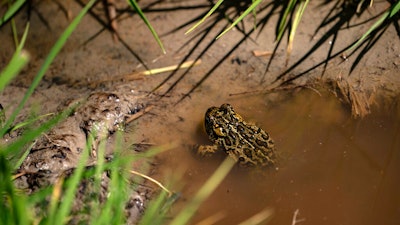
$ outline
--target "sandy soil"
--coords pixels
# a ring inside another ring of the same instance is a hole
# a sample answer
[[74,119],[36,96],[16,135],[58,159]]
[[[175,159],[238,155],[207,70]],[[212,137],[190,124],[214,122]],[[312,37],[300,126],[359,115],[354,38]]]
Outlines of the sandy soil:
[[[188,199],[214,165],[203,164],[190,153],[191,145],[209,143],[202,129],[203,115],[207,108],[229,102],[248,118],[269,127],[272,136],[282,143],[288,137],[279,133],[287,120],[281,118],[286,110],[296,112],[299,108],[286,108],[282,106],[289,102],[303,106],[317,102],[317,110],[330,109],[331,96],[337,96],[340,102],[336,100],[335,107],[341,109],[334,114],[321,114],[326,117],[323,121],[342,123],[344,117],[351,121],[351,113],[356,117],[389,109],[398,103],[400,79],[400,44],[397,27],[390,23],[382,30],[383,35],[376,34],[376,40],[363,45],[353,54],[341,51],[364,33],[373,22],[368,20],[389,7],[388,2],[375,2],[372,8],[366,7],[361,13],[348,13],[352,8],[347,5],[337,5],[333,2],[311,2],[300,24],[289,60],[286,55],[286,38],[276,49],[274,41],[277,21],[281,8],[271,3],[263,3],[257,16],[257,29],[253,30],[254,19],[248,17],[234,29],[218,40],[214,39],[228,24],[226,16],[231,18],[242,12],[245,3],[238,6],[227,3],[215,14],[194,32],[188,35],[183,34],[211,8],[209,1],[152,1],[140,2],[141,7],[161,38],[167,53],[163,54],[142,20],[129,7],[125,1],[117,1],[119,40],[115,40],[111,31],[106,28],[107,20],[102,5],[98,3],[83,20],[55,60],[26,108],[25,115],[34,107],[42,113],[55,111],[61,102],[80,97],[94,91],[120,91],[141,90],[150,92],[154,90],[160,97],[152,112],[131,124],[128,134],[130,141],[137,143],[152,143],[156,144],[177,143],[180,147],[159,157],[160,180],[173,179],[166,175],[176,163],[174,155],[183,153],[182,174],[182,182],[191,184],[191,188],[184,189],[184,199]],[[59,2],[40,1],[33,4],[30,17],[30,30],[25,48],[31,56],[31,61],[21,74],[0,96],[0,101],[9,114],[16,105],[29,85],[55,41],[70,22],[68,15],[77,15],[82,5],[75,1]],[[174,65],[200,58],[202,63],[191,68],[134,79],[127,78],[129,74],[146,70]],[[10,26],[1,27],[0,38],[1,42],[0,61],[1,69],[7,64],[14,50]],[[309,96],[296,101],[296,96],[301,95],[298,88],[311,90],[316,95],[321,96],[322,102]],[[27,17],[27,7],[18,14],[17,25],[20,36]],[[253,51],[274,52],[274,56],[255,56]],[[276,223],[287,223],[288,209]],[[292,148],[296,140],[291,139],[285,148]],[[193,159],[198,167],[187,170]],[[98,84],[102,80],[109,80]]]

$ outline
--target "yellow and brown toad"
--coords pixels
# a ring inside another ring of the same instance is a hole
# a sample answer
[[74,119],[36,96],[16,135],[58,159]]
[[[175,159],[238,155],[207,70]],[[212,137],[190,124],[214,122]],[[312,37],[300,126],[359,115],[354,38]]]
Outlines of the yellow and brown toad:
[[205,115],[205,129],[209,138],[215,145],[209,146],[199,146],[198,151],[199,155],[207,155],[215,152],[219,149],[224,151],[236,161],[243,165],[260,166],[273,166],[276,162],[276,155],[273,141],[268,134],[268,133],[255,125],[245,122],[240,115],[235,112],[231,105],[227,104],[224,104],[219,107],[212,107],[208,109]]

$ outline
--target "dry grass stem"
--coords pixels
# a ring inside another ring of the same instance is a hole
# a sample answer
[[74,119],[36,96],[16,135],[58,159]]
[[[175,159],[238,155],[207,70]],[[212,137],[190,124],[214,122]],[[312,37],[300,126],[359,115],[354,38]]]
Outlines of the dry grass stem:
[[170,191],[158,181],[146,175],[139,172],[133,170],[129,170],[129,172],[135,175],[137,175],[146,179],[154,183],[162,189],[167,192],[169,197],[172,196],[173,193]]
[[55,204],[59,199],[60,201],[62,190],[62,186],[64,181],[64,177],[62,176],[57,179],[55,184],[54,187],[51,197],[51,201],[49,201],[53,204]]
[[221,211],[219,212],[218,212],[209,217],[208,217],[205,219],[197,223],[196,225],[208,225],[215,224],[219,221],[226,217],[226,213],[225,213]]
[[175,65],[159,68],[144,71],[140,72],[134,72],[134,73],[117,76],[108,77],[104,79],[94,81],[90,82],[90,86],[95,86],[99,84],[111,81],[121,80],[121,79],[129,81],[130,80],[139,80],[144,78],[144,76],[154,75],[157,74],[172,71],[179,69],[187,68],[193,66],[199,65],[201,62],[200,58],[199,60],[195,61],[193,60],[182,63],[184,64],[179,65]]
[[263,57],[272,55],[273,52],[269,51],[253,50],[252,52],[255,57]]
[[14,180],[26,174],[26,172],[22,172],[17,174],[16,174],[12,176],[12,180]]
[[293,216],[292,223],[291,225],[295,225],[299,223],[303,222],[307,219],[303,218],[299,219],[297,218],[299,214],[299,209],[296,209]]
[[134,114],[127,119],[126,122],[128,124],[134,120],[138,119],[140,117],[146,113],[152,110],[150,109],[153,109],[153,106],[149,106],[145,108],[145,109]]
[[148,70],[141,73],[144,75],[154,75],[160,73],[172,71],[179,69],[187,68],[193,66],[199,65],[201,62],[200,58],[199,60],[196,61],[192,60],[185,62],[180,65],[174,65],[166,67],[154,69]]
[[239,225],[249,225],[260,224],[265,221],[272,217],[273,213],[273,209],[269,208],[266,208],[264,209],[258,213],[254,215],[246,220],[240,223]]

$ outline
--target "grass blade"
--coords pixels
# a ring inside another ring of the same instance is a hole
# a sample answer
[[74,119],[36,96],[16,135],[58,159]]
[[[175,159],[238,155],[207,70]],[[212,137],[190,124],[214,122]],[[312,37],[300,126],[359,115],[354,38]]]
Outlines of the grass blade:
[[0,217],[3,224],[20,224],[22,225],[29,224],[29,219],[30,215],[26,209],[27,206],[25,198],[17,195],[12,180],[10,167],[9,162],[7,159],[7,155],[0,149],[0,182],[1,180],[0,189],[1,196],[0,203]]
[[293,46],[294,39],[296,31],[306,8],[309,1],[310,0],[304,0],[306,1],[301,1],[301,2],[297,11],[294,17],[293,23],[292,27],[290,31],[288,44],[287,48],[286,65],[288,64],[289,57],[290,57]]
[[286,8],[284,13],[280,21],[278,30],[278,34],[276,40],[279,41],[280,41],[282,37],[286,27],[287,27],[288,21],[288,15],[293,11],[296,4],[297,0],[290,0],[290,1],[287,7]]
[[73,175],[71,177],[68,181],[68,185],[67,187],[61,203],[56,213],[52,214],[51,215],[50,219],[48,220],[48,224],[63,224],[67,222],[67,216],[68,216],[72,206],[72,204],[75,198],[75,194],[85,168],[86,163],[89,157],[89,151],[92,147],[92,143],[89,141],[86,148],[84,150],[81,154],[80,159],[76,168],[74,171]]
[[185,35],[190,33],[191,32],[195,29],[201,24],[220,6],[224,0],[219,0],[208,12],[202,19],[187,31],[186,30]]
[[399,12],[400,8],[400,1],[399,1],[394,5],[381,16],[367,31],[362,35],[360,39],[349,48],[348,51],[351,51],[359,45],[375,30],[386,20],[392,17]]
[[216,39],[218,39],[230,30],[235,26],[246,16],[254,10],[256,6],[260,4],[263,1],[261,0],[257,0],[253,2],[239,18],[234,21],[229,27],[216,37]]
[[160,209],[162,208],[163,204],[163,203],[167,197],[167,193],[163,191],[156,197],[156,198],[152,200],[148,207],[147,207],[145,212],[141,219],[139,224],[150,224],[155,225],[162,224],[163,215],[160,214]]
[[27,23],[22,37],[20,42],[16,50],[7,66],[0,74],[0,92],[10,83],[13,78],[17,76],[22,69],[29,61],[30,57],[28,53],[28,52],[22,50],[25,43],[26,39],[29,29],[29,23]]
[[[12,79],[18,75],[18,74],[29,61],[30,56],[29,56],[28,52],[24,51],[16,51],[13,56],[11,60],[4,70],[0,73],[0,91],[4,90],[5,87],[10,83]],[[4,124],[7,125],[7,123]]]
[[80,22],[83,17],[96,1],[97,0],[91,0],[82,10],[78,15],[71,23],[62,34],[50,51],[44,62],[41,67],[38,73],[33,80],[31,85],[18,105],[5,124],[5,126],[0,131],[0,136],[4,135],[8,128],[14,121],[16,117],[22,109],[26,103],[28,99],[32,94],[38,85],[51,64],[66,42],[67,40]]
[[155,30],[151,25],[147,18],[145,16],[141,9],[135,0],[129,0],[129,2],[133,8],[134,8],[141,18],[145,23],[150,30],[153,36],[156,40],[158,44],[162,50],[165,55],[166,53],[165,49],[158,35]]
[[15,15],[15,14],[23,5],[26,1],[27,0],[16,0],[13,5],[9,8],[0,20],[0,27],[11,18]]
[[[21,155],[21,152],[26,150],[23,147],[30,142],[38,137],[44,132],[48,131],[52,127],[63,119],[67,117],[71,113],[73,109],[72,108],[67,110],[66,110],[48,121],[39,127],[35,129],[27,131],[17,140],[8,146],[3,150],[5,155],[11,157],[13,157]],[[15,159],[18,160],[20,159]]]
[[213,174],[196,194],[192,200],[173,220],[169,225],[180,225],[187,224],[190,219],[194,214],[204,200],[208,198],[210,195],[222,181],[226,176],[231,169],[235,164],[234,160],[228,157],[227,157],[219,167]]

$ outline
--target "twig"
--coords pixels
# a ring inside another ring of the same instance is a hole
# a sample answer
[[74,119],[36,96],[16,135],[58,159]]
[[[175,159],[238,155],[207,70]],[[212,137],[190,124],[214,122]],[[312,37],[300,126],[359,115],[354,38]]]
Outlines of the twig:
[[258,57],[269,56],[273,54],[273,52],[269,51],[253,50],[252,52],[255,57]]
[[297,219],[297,217],[299,214],[299,209],[296,209],[294,213],[292,221],[292,225],[294,225],[298,223],[302,222],[306,220],[305,218],[299,219]]
[[91,85],[95,85],[109,81],[114,81],[119,79],[132,80],[137,80],[142,79],[146,76],[167,72],[179,69],[187,68],[193,66],[198,65],[202,62],[201,61],[200,59],[196,61],[192,60],[183,63],[183,64],[179,65],[175,65],[159,68],[157,68],[140,72],[136,72],[119,76],[114,76],[104,79],[91,82],[90,86]]
[[146,179],[154,183],[162,189],[167,192],[169,196],[173,196],[171,195],[174,194],[165,187],[158,181],[144,174],[133,170],[129,170],[130,173],[137,175]]
[[134,120],[140,117],[151,110],[153,107],[154,106],[149,106],[145,108],[145,109],[134,114],[127,119],[126,122],[128,124]]

